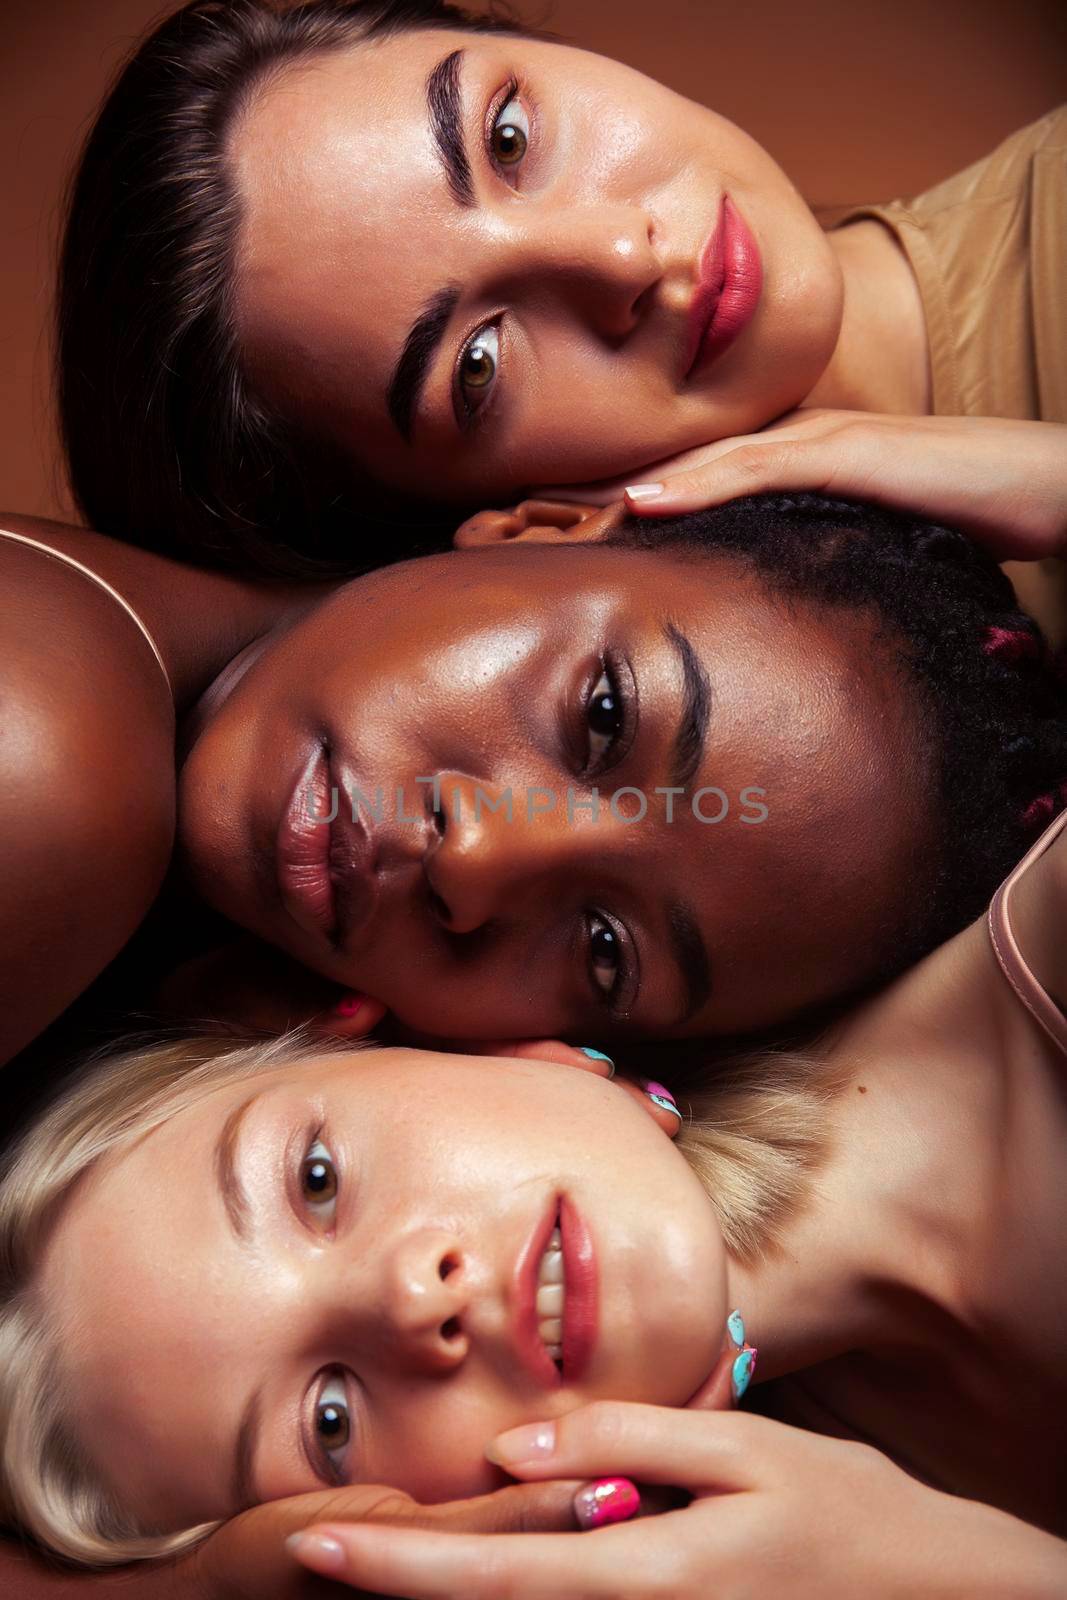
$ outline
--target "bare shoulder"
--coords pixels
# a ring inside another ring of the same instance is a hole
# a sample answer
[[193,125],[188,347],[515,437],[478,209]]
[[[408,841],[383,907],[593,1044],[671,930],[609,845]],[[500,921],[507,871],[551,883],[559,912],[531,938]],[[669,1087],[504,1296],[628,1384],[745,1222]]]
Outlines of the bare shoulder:
[[0,539],[0,591],[3,614],[0,678],[0,1063],[10,1058],[62,1011],[122,948],[154,900],[171,854],[174,824],[173,714],[162,676],[133,624],[104,592],[76,571],[24,546]]
[[1048,994],[1067,1012],[1067,827],[1066,823],[1040,856],[1026,869],[1011,893],[1010,916],[1013,931],[1027,963]]

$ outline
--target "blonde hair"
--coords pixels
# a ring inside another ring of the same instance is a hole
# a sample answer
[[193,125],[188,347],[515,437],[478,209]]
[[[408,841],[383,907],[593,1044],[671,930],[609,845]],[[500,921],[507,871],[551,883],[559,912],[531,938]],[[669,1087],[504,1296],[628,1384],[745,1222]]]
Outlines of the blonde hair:
[[[94,1567],[177,1555],[190,1549],[220,1525],[213,1521],[176,1533],[155,1533],[139,1525],[98,1480],[69,1425],[59,1343],[35,1285],[36,1271],[63,1205],[76,1185],[102,1158],[132,1144],[221,1085],[333,1053],[349,1052],[360,1044],[297,1032],[266,1041],[226,1034],[134,1041],[115,1054],[92,1056],[16,1146],[0,1183],[0,1520],[18,1523],[44,1546],[70,1561]],[[818,1055],[768,1053],[737,1058],[679,1101],[687,1115],[678,1146],[697,1172],[716,1211],[729,1252],[747,1259],[773,1248],[780,1228],[800,1203],[826,1147],[825,1104],[835,1086]]]
[[131,1144],[224,1084],[354,1046],[298,1032],[267,1040],[223,1034],[129,1042],[119,1053],[92,1056],[16,1145],[0,1182],[0,1520],[20,1525],[48,1549],[65,1558],[91,1567],[175,1555],[196,1545],[219,1524],[210,1522],[175,1534],[154,1533],[138,1526],[91,1470],[68,1423],[59,1348],[45,1308],[35,1288],[36,1271],[63,1203],[80,1179],[105,1156]]

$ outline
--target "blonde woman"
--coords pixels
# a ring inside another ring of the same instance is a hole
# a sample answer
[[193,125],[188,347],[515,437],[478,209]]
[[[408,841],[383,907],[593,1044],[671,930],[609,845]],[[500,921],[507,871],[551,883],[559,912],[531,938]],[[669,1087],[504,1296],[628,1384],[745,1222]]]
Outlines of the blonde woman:
[[[606,1082],[595,1064],[434,1057],[405,1050],[322,1053],[321,1045],[231,1047],[212,1040],[132,1051],[91,1068],[17,1148],[0,1196],[4,1281],[4,1488],[8,1511],[61,1555],[96,1563],[179,1552],[254,1500],[382,1478],[423,1499],[491,1492],[502,1468],[524,1480],[605,1473],[684,1487],[693,1502],[650,1522],[611,1527],[604,1507],[633,1501],[624,1484],[604,1485],[589,1537],[474,1539],[329,1523],[294,1540],[294,1555],[321,1574],[398,1596],[648,1595],[740,1595],[1061,1594],[1067,1571],[1063,1489],[1067,1476],[1061,1207],[1067,976],[1060,936],[1067,879],[1061,816],[997,895],[988,915],[833,1028],[808,1055],[745,1060],[681,1111],[664,1086]],[[771,1411],[829,1439],[760,1418],[673,1411],[730,1371],[737,1396],[752,1378],[756,1344]]]

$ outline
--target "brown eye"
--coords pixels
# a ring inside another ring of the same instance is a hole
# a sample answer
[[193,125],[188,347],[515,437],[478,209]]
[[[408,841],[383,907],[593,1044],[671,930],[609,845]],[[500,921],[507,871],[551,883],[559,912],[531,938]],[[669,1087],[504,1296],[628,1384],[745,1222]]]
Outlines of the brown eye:
[[344,1474],[346,1452],[352,1438],[353,1426],[344,1378],[341,1373],[332,1373],[327,1378],[319,1392],[315,1406],[314,1427],[318,1447],[330,1472]]
[[462,395],[465,408],[468,412],[476,410],[485,400],[496,378],[499,361],[499,333],[497,328],[490,326],[475,334],[460,356],[457,374],[457,382]]
[[318,1434],[329,1450],[340,1447],[348,1442],[350,1427],[347,1409],[343,1406],[327,1400],[321,1400],[317,1408],[316,1421]]
[[305,1157],[301,1169],[301,1186],[304,1197],[315,1209],[332,1205],[336,1198],[339,1185],[337,1171],[328,1151],[320,1141],[316,1140]]
[[619,739],[623,723],[623,715],[620,697],[609,673],[605,668],[595,686],[587,707],[586,718],[589,731],[589,766],[595,767],[602,763]]
[[600,917],[593,914],[589,920],[589,938],[590,966],[595,984],[604,994],[610,994],[618,982],[621,963],[621,953],[619,940],[613,929]]
[[513,96],[501,110],[493,125],[490,142],[494,159],[500,166],[509,167],[514,166],[521,162],[527,151],[530,131],[527,116],[517,96]]

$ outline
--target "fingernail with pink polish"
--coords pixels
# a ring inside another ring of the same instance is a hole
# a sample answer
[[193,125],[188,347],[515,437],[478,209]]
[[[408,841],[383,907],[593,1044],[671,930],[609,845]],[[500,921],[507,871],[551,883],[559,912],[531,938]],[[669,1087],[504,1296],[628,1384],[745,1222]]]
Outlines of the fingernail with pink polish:
[[342,1545],[335,1539],[325,1534],[310,1532],[299,1532],[288,1537],[285,1542],[287,1550],[302,1564],[311,1570],[324,1575],[332,1575],[344,1567],[345,1553]]
[[575,1515],[581,1527],[588,1530],[628,1520],[636,1514],[640,1507],[640,1496],[634,1484],[626,1478],[606,1478],[586,1485],[575,1494],[574,1501]]
[[674,1096],[666,1086],[658,1082],[641,1079],[641,1086],[654,1104],[676,1116],[681,1120],[681,1115]]
[[351,994],[344,997],[333,1009],[333,1015],[348,1018],[353,1018],[362,1010],[365,1002],[363,996]]

